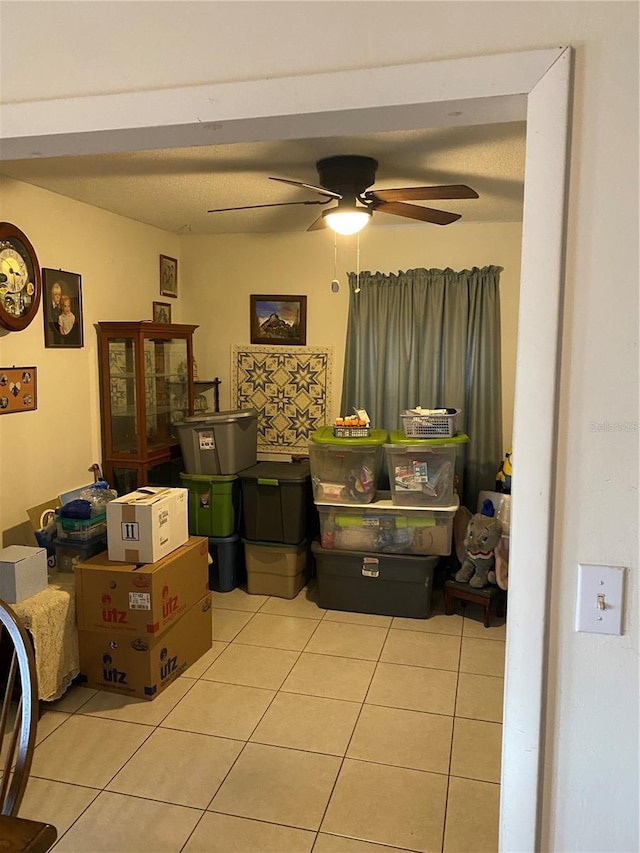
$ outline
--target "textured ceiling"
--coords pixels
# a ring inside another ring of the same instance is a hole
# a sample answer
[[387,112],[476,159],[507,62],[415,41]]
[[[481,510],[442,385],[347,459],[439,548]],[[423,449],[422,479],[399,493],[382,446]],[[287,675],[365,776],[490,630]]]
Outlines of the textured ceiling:
[[[323,157],[341,154],[359,154],[375,158],[379,162],[374,189],[465,183],[479,192],[479,199],[430,202],[428,206],[463,214],[460,222],[499,222],[522,220],[525,150],[525,122],[464,127],[375,133],[361,136],[236,144],[91,156],[48,158],[0,162],[0,173],[173,233],[213,234],[304,231],[327,206],[291,206],[208,214],[207,209],[321,199],[317,193],[267,179],[273,175],[318,185],[315,162]],[[424,228],[441,227],[377,213],[370,227],[389,225]]]

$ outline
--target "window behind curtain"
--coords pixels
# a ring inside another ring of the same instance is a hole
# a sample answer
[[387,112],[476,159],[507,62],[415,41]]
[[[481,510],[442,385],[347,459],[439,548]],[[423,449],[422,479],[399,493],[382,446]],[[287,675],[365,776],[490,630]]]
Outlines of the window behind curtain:
[[496,266],[457,271],[450,269],[417,269],[391,274],[361,272],[359,278],[360,290],[356,293],[357,275],[349,272],[350,296],[341,409],[342,414],[350,413],[354,406],[366,408],[374,426],[391,430],[400,428],[400,411],[418,406],[428,408],[455,407],[461,410],[458,428],[469,435],[470,441],[466,448],[461,502],[475,512],[479,490],[494,488],[496,471],[503,454],[502,425],[499,276],[503,268]]

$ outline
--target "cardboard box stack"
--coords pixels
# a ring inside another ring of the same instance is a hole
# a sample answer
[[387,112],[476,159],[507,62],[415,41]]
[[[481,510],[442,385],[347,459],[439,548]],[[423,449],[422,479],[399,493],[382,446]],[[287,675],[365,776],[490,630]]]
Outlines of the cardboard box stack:
[[187,489],[144,488],[110,502],[107,507],[107,550],[75,566],[80,672],[88,686],[143,699],[153,699],[208,650],[212,643],[212,623],[210,593],[208,587],[208,545],[206,537],[189,537],[187,521]]

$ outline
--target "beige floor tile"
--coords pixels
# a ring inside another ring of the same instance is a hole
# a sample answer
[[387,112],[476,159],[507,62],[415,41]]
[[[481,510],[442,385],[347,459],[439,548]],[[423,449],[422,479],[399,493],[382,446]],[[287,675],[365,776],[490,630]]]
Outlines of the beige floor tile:
[[113,853],[118,850],[130,853],[174,853],[180,850],[193,830],[201,815],[199,810],[107,792],[102,792],[55,846],[56,853]]
[[451,777],[449,785],[446,822],[443,853],[497,853],[498,848],[499,805],[500,791],[499,785],[480,781]]
[[303,652],[285,681],[281,689],[286,692],[296,693],[362,702],[367,692],[376,665],[374,661],[360,660]]
[[392,847],[357,840],[325,833],[319,833],[317,839],[316,843],[313,849],[313,853],[408,853],[404,848]]
[[185,674],[190,678],[199,678],[220,655],[228,646],[228,642],[217,641],[213,641],[211,649],[207,652],[186,670]]
[[164,718],[186,694],[197,681],[182,675],[167,688],[151,701],[122,696],[104,691],[100,691],[79,709],[78,714],[157,726]]
[[497,641],[463,637],[460,660],[460,672],[464,672],[482,675],[486,675],[504,677],[505,644]]
[[31,776],[28,781],[26,791],[19,810],[19,816],[26,819],[53,824],[56,828],[59,839],[89,805],[99,794],[100,790],[49,780],[41,779]]
[[249,743],[244,749],[210,806],[208,810],[314,830],[318,828],[340,767],[341,758],[304,752],[295,750]]
[[458,687],[455,712],[456,716],[479,720],[502,723],[503,717],[503,707],[504,679],[492,676],[477,675],[461,672],[458,677]]
[[233,590],[223,593],[215,591],[212,592],[212,607],[215,609],[222,609],[237,610],[249,612],[256,612],[268,600],[269,596],[257,595],[251,595],[242,587],[238,587]]
[[456,686],[458,676],[456,672],[423,667],[379,662],[377,666],[365,702],[369,704],[427,712],[437,714],[453,715],[455,706]]
[[459,660],[461,639],[450,635],[430,634],[420,632],[391,629],[387,638],[380,658],[382,662],[395,663],[457,671]]
[[106,788],[111,791],[203,809],[207,806],[244,746],[241,742],[205,735],[167,729],[157,729]]
[[70,713],[74,713],[97,692],[97,690],[77,685],[71,685],[68,689],[59,699],[51,703],[46,703],[47,710],[63,711]]
[[286,650],[244,645],[232,643],[205,672],[202,679],[256,687],[278,690],[299,657],[299,652]]
[[152,727],[100,718],[73,715],[60,727],[54,731],[35,749],[31,772],[33,776],[100,788],[105,786],[149,735],[153,731]]
[[398,617],[394,617],[391,627],[394,629],[419,631],[428,633],[447,634],[457,636],[462,635],[463,625],[463,620],[462,616],[454,614],[447,616],[442,613],[434,612],[428,619],[414,619]]
[[46,711],[40,718],[37,723],[36,738],[35,742],[37,746],[40,743],[61,725],[71,716],[70,714],[56,711]]
[[213,629],[213,641],[229,642],[233,640],[253,617],[253,613],[234,610],[212,609]]
[[377,660],[387,635],[387,628],[336,622],[329,622],[323,619],[306,648],[306,652],[369,660]]
[[315,832],[277,825],[255,820],[208,812],[202,818],[196,829],[181,853],[253,853],[310,853],[315,839]]
[[383,615],[360,613],[345,611],[327,610],[325,614],[325,621],[351,623],[349,624],[366,625],[387,628],[391,625],[393,617]]
[[289,693],[280,693],[276,697],[249,739],[254,742],[317,752],[333,755],[344,755],[361,708],[360,703]]
[[449,770],[453,723],[453,717],[398,709],[364,705],[347,751],[347,757],[396,766],[447,774]]
[[484,627],[484,609],[477,605],[469,603],[464,613],[464,617],[463,636],[506,641],[506,617],[496,617],[494,606],[492,607],[489,628]]
[[450,775],[489,782],[500,783],[502,726],[496,723],[472,720],[456,717],[454,723],[454,729]]
[[441,850],[446,802],[447,776],[353,760],[345,759],[321,827],[323,832],[349,836],[358,839],[431,853]]
[[161,723],[162,727],[245,740],[249,737],[275,695],[275,691],[243,686],[200,680]]
[[319,624],[316,620],[287,616],[281,616],[257,613],[235,639],[238,643],[299,651],[303,649]]
[[292,616],[302,618],[310,618],[318,620],[322,618],[326,611],[318,606],[317,601],[317,592],[315,586],[310,588],[306,587],[301,590],[294,599],[287,599],[276,597],[271,597],[260,607],[260,613],[265,613],[273,615]]

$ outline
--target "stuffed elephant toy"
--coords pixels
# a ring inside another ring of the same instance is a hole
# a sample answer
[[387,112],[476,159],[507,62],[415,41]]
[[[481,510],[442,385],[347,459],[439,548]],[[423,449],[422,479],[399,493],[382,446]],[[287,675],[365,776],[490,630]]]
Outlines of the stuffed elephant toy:
[[493,506],[489,500],[484,502],[491,505],[490,509],[484,505],[482,511],[472,516],[468,524],[464,541],[465,555],[460,568],[454,577],[456,581],[469,584],[472,588],[480,589],[491,583],[495,583],[495,557],[494,550],[501,540],[503,530],[501,522],[493,516]]

